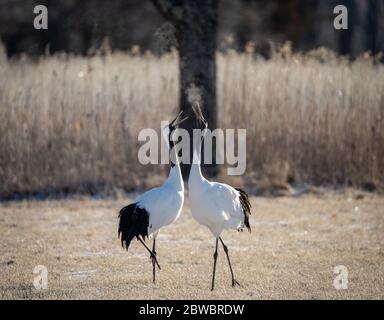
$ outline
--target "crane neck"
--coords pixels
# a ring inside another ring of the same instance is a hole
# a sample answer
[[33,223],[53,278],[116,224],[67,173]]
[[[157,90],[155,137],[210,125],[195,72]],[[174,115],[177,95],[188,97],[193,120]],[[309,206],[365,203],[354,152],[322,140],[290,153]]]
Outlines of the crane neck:
[[169,184],[175,187],[178,191],[182,191],[184,190],[184,186],[178,156],[178,148],[176,144],[175,146],[171,148],[170,153],[170,159],[174,158],[175,159],[175,163],[171,163],[171,168],[167,179],[164,183]]
[[193,159],[190,171],[189,178],[189,184],[193,183],[194,182],[202,181],[205,179],[204,178],[201,171],[201,148],[202,140],[198,145],[194,147],[193,154]]

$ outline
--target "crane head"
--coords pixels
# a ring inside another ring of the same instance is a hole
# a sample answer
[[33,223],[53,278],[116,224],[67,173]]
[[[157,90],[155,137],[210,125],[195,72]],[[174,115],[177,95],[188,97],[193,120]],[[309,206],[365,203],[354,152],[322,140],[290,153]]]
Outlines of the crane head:
[[181,118],[183,111],[180,111],[176,117],[169,123],[169,125],[164,128],[163,131],[164,138],[166,142],[169,149],[170,149],[172,144],[173,144],[173,141],[171,137],[176,128],[178,128],[178,126],[186,120],[188,119],[188,116]]

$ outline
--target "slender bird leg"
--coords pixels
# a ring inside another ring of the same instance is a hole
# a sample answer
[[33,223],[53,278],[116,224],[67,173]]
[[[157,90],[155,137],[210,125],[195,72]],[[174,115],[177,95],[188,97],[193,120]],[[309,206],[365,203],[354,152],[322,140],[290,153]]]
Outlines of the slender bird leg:
[[144,242],[138,235],[137,238],[140,241],[150,254],[153,260],[154,258],[155,262],[159,269],[161,269],[161,268],[157,260],[156,256]]
[[228,248],[225,244],[221,237],[219,237],[219,238],[221,242],[227,257],[228,262],[232,278],[232,287],[236,287],[234,286],[239,285],[240,287],[240,283],[235,279],[233,271],[231,264],[230,257],[229,258]]
[[[153,283],[155,283],[155,269],[156,265],[155,264],[155,260],[152,256],[151,254],[152,263],[153,267]],[[155,258],[157,254],[155,248],[156,239],[154,237],[153,242],[153,247],[152,251],[155,256]]]
[[214,289],[215,275],[216,269],[216,265],[218,254],[218,238],[216,238],[216,242],[215,251],[213,255],[214,261],[213,269],[212,284],[211,291],[215,290]]

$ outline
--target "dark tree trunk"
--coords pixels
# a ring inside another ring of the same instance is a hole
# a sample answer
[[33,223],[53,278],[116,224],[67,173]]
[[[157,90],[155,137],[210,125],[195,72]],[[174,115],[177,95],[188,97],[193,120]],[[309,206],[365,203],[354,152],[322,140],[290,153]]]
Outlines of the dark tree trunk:
[[[193,128],[196,128],[196,124],[191,107],[194,102],[198,101],[203,109],[203,113],[208,122],[210,130],[214,130],[217,126],[216,93],[216,64],[215,59],[216,41],[218,17],[218,0],[196,0],[192,1],[153,0],[154,4],[159,10],[175,27],[180,61],[180,108],[186,114],[191,115],[188,121],[183,123],[183,127],[191,132]],[[213,146],[212,154],[213,156],[213,165],[208,166],[210,175],[216,175],[215,154],[215,147]],[[189,171],[189,165],[183,165],[182,168],[184,177],[186,177]]]
[[[182,21],[177,26],[177,36],[179,45],[180,65],[180,109],[187,113],[191,111],[191,103],[198,100],[203,109],[203,113],[208,122],[210,130],[214,130],[217,126],[216,93],[216,64],[215,60],[216,40],[217,18],[217,0],[202,0],[198,1],[190,1],[185,7],[185,15]],[[194,118],[190,116],[190,121],[186,123],[185,128],[190,131],[196,127]],[[212,175],[216,174],[216,165],[207,165],[208,173]],[[212,154],[214,164],[215,145],[212,145]],[[183,170],[186,174],[189,170],[189,166],[185,166]]]
[[340,30],[339,33],[340,33],[339,52],[343,55],[349,55],[353,56],[353,47],[354,35],[356,24],[356,14],[357,16],[355,0],[344,0],[343,4],[347,7],[348,11],[348,29],[346,30]]
[[380,4],[378,0],[367,0],[366,21],[365,20],[366,42],[366,49],[370,51],[371,53],[376,54],[380,51],[379,46],[379,22]]

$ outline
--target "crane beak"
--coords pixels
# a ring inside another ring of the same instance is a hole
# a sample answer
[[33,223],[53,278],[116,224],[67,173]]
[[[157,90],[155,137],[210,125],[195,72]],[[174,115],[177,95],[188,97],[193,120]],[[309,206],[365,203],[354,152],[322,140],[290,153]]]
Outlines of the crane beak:
[[182,123],[190,117],[187,116],[182,119],[180,119],[183,112],[184,111],[180,111],[178,115],[177,114],[176,118],[171,121],[169,126],[171,127],[169,128],[173,128],[180,125]]
[[202,113],[202,111],[199,103],[197,102],[196,104],[192,105],[192,108],[194,112],[197,119],[204,123],[204,125],[207,129],[207,122]]

